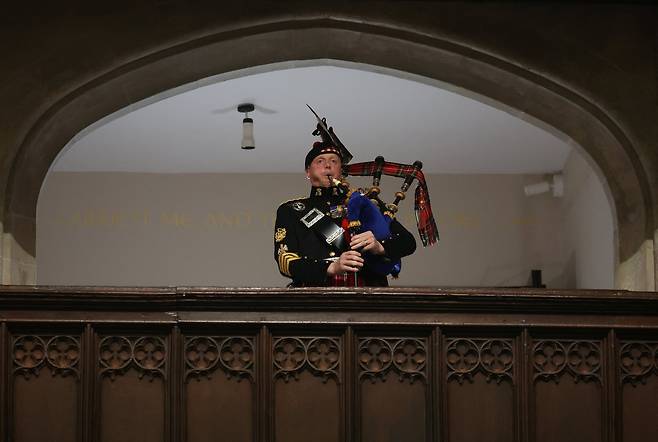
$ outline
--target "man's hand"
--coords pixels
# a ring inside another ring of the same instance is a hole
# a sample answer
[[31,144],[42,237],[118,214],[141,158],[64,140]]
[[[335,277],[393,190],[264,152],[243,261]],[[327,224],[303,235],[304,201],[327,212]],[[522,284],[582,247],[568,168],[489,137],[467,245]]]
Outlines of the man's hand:
[[380,242],[375,239],[374,235],[371,231],[367,231],[353,236],[350,243],[350,248],[353,250],[359,250],[362,252],[368,252],[375,255],[385,255],[385,250],[383,246]]
[[337,261],[332,262],[327,269],[327,274],[331,276],[347,272],[352,273],[358,272],[363,266],[364,261],[359,252],[351,250],[342,253]]

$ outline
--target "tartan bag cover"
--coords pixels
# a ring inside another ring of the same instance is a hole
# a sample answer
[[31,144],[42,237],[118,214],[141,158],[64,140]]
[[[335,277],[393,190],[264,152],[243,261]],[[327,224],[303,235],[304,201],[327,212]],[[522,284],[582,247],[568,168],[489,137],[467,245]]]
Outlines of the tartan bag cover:
[[[430,200],[426,182],[423,172],[411,165],[389,162],[384,162],[382,169],[382,174],[387,175],[405,178],[411,174],[418,182],[415,192],[415,212],[419,234],[424,247],[425,246],[435,244],[439,239],[438,229],[432,212]],[[376,168],[376,164],[373,160],[372,162],[364,162],[346,165],[345,169],[346,175],[359,176],[372,176]]]

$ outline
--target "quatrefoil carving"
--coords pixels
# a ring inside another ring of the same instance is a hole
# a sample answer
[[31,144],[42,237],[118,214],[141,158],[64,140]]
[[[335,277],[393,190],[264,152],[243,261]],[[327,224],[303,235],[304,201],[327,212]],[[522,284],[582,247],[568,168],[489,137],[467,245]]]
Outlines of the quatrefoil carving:
[[373,383],[378,380],[385,381],[387,375],[391,370],[397,373],[400,381],[408,380],[412,383],[417,379],[426,380],[426,368],[427,352],[425,339],[411,338],[390,338],[368,337],[359,339],[359,346],[358,361],[360,369],[360,379],[368,379]]
[[327,382],[330,377],[340,381],[340,368],[341,348],[339,339],[330,337],[282,337],[275,340],[273,348],[274,379],[280,378],[287,382],[292,379],[298,380],[300,373],[306,369],[317,375],[322,377],[323,382]]
[[447,340],[446,349],[447,379],[456,380],[461,384],[465,380],[472,382],[475,374],[479,372],[485,375],[487,382],[494,380],[498,383],[506,379],[513,382],[514,353],[511,339],[486,339],[452,338]]
[[622,383],[629,383],[634,387],[641,383],[644,384],[652,373],[658,373],[658,342],[629,341],[622,344],[619,353],[620,357],[621,377]]
[[255,354],[253,339],[245,337],[221,337],[197,336],[186,339],[185,346],[186,380],[193,377],[199,380],[203,377],[210,378],[216,369],[221,368],[228,378],[235,378],[238,382],[245,378],[253,379]]
[[564,374],[570,374],[576,382],[583,381],[596,381],[601,382],[601,356],[600,343],[596,341],[574,341],[540,340],[534,344],[532,356],[535,380],[540,379],[546,381],[552,380],[557,383]]
[[33,335],[23,335],[15,338],[13,342],[13,358],[14,372],[21,374],[27,378],[39,375],[40,370],[48,366],[53,376],[58,375],[65,376],[70,375],[79,376],[80,343],[77,337],[65,335],[58,335],[47,338]]
[[100,377],[108,376],[112,380],[133,368],[137,370],[139,379],[146,377],[150,382],[156,377],[165,378],[165,368],[167,356],[167,348],[165,340],[161,337],[155,336],[132,337],[120,336],[106,336],[99,342],[99,364],[101,368]]

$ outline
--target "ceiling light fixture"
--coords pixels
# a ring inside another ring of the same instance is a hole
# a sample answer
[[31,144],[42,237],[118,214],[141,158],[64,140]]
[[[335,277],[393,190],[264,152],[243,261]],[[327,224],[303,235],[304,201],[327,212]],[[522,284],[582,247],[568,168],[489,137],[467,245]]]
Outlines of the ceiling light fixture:
[[253,132],[253,119],[248,116],[248,113],[254,111],[254,105],[250,103],[238,104],[237,111],[245,114],[243,121],[243,131],[241,144],[241,148],[247,150],[251,150],[255,148],[255,142]]

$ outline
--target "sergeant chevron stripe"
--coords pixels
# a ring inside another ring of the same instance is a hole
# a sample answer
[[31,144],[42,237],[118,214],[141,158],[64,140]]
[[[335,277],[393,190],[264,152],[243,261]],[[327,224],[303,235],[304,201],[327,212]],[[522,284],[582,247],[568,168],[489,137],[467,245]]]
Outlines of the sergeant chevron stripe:
[[292,276],[289,271],[289,265],[291,261],[297,260],[302,258],[298,254],[290,252],[281,253],[278,258],[278,263],[280,272],[287,276],[291,277]]

